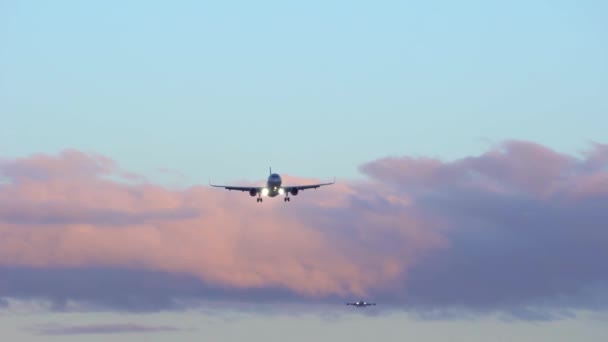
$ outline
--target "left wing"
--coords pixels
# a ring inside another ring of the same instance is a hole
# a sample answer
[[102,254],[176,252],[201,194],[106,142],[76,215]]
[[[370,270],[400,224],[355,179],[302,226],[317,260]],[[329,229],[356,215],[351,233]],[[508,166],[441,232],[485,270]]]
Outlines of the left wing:
[[233,190],[254,193],[252,192],[258,193],[262,191],[262,187],[254,187],[248,186],[250,187],[244,186],[235,186],[221,185],[217,185],[209,183],[210,186],[215,187],[223,188],[229,190]]
[[331,185],[335,183],[335,179],[334,177],[334,181],[326,183],[315,184],[307,185],[286,186],[282,186],[282,188],[287,192],[291,192],[292,190],[301,191],[308,189],[315,189],[320,187],[323,186]]

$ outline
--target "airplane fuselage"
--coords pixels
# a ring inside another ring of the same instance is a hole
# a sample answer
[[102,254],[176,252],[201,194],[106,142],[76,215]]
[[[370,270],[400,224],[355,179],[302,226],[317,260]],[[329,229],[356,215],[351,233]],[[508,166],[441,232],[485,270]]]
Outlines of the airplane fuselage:
[[276,196],[284,193],[284,190],[281,188],[282,180],[279,174],[273,173],[268,177],[266,189],[267,189],[267,194],[261,194],[263,195],[271,197],[275,197]]

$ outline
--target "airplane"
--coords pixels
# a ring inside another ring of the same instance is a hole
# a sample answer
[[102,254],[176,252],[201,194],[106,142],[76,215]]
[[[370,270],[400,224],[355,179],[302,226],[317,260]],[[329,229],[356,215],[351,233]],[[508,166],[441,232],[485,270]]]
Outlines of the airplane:
[[361,307],[374,306],[377,304],[375,303],[368,303],[364,301],[359,301],[350,303],[346,303],[346,305],[351,305],[357,307]]
[[335,176],[333,182],[326,183],[305,185],[287,186],[282,186],[282,179],[279,174],[273,173],[271,167],[269,167],[270,173],[265,187],[236,186],[218,185],[212,184],[209,181],[209,185],[213,187],[219,187],[224,188],[230,191],[234,190],[238,191],[249,192],[250,196],[258,196],[257,201],[259,203],[263,201],[262,196],[275,197],[279,195],[285,194],[284,201],[286,202],[290,201],[289,194],[296,196],[301,191],[308,189],[315,189],[323,186],[330,185],[335,183]]

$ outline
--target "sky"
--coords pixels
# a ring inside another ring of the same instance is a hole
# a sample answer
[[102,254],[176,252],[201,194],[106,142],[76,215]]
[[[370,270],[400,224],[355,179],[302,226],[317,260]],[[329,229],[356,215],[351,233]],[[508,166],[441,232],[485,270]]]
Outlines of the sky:
[[[140,333],[151,339],[279,340],[287,334],[326,341],[419,338],[430,341],[521,340],[547,341],[568,340],[604,341],[608,288],[608,213],[608,99],[607,3],[602,1],[512,1],[502,4],[480,1],[324,1],[293,2],[115,1],[0,1],[0,297],[1,335],[26,340],[75,338],[128,340]],[[336,185],[302,193],[285,203],[277,197],[257,204],[248,194],[208,188],[207,183],[262,184],[271,165],[290,185],[337,179]],[[361,298],[380,304],[364,311],[346,309],[343,303]]]

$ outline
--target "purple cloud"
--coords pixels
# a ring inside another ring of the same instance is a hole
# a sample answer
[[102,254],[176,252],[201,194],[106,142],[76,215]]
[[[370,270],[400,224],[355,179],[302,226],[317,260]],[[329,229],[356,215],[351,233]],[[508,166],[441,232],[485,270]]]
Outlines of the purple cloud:
[[[608,163],[605,146],[598,145],[582,159],[560,154],[536,144],[513,141],[480,156],[466,158],[449,163],[434,162],[431,171],[427,161],[420,163],[396,160],[372,162],[363,166],[362,170],[379,181],[385,179],[405,189],[418,187],[409,175],[419,173],[418,168],[425,170],[424,174],[446,175],[425,184],[425,191],[417,191],[413,201],[417,209],[440,218],[445,222],[442,229],[450,244],[449,248],[437,251],[423,259],[411,269],[404,287],[410,296],[407,301],[410,305],[436,308],[454,306],[490,310],[500,308],[567,304],[574,307],[595,308],[606,306],[605,297],[598,301],[591,300],[608,289],[608,198],[608,188],[603,181],[608,174],[605,168]],[[396,169],[406,169],[405,176],[395,172]]]
[[170,326],[152,326],[129,323],[125,323],[123,324],[103,324],[81,325],[70,326],[53,324],[38,325],[29,329],[31,331],[39,335],[70,335],[93,334],[107,334],[146,333],[171,332],[179,330],[177,328]]

